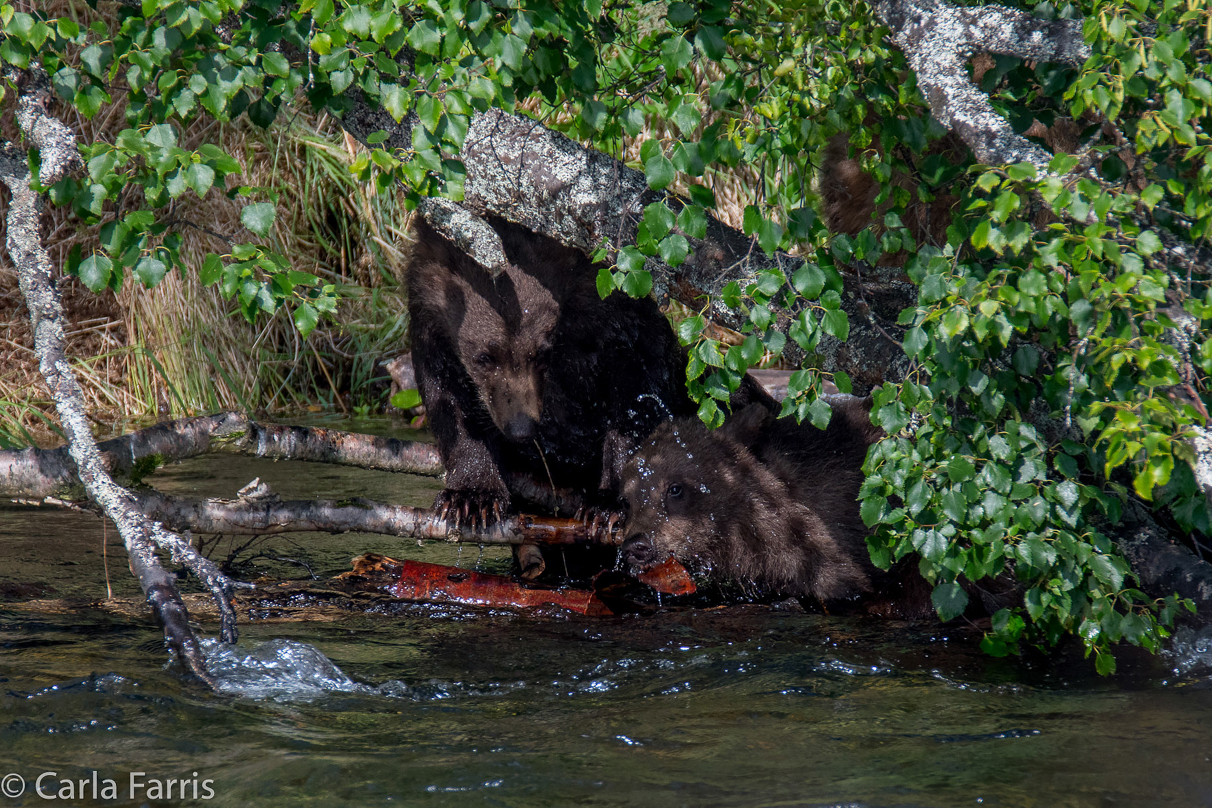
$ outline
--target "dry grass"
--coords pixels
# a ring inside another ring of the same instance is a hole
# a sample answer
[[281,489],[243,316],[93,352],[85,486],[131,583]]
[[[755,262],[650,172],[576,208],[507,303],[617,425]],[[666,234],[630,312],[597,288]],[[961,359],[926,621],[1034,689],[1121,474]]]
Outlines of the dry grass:
[[[408,220],[397,198],[372,196],[346,170],[357,150],[337,125],[328,118],[285,110],[276,127],[266,132],[244,121],[225,125],[209,119],[192,122],[179,136],[184,149],[215,141],[242,164],[243,172],[228,184],[270,187],[280,194],[279,214],[270,245],[290,259],[295,269],[311,272],[341,286],[346,296],[335,317],[302,340],[284,312],[251,325],[214,288],[201,287],[195,272],[169,274],[155,289],[146,289],[128,277],[120,293],[91,294],[73,278],[60,278],[68,336],[67,350],[96,420],[111,423],[144,417],[237,408],[247,410],[290,410],[316,404],[347,409],[376,403],[386,385],[379,361],[404,349],[406,308],[399,279],[402,256],[398,248]],[[51,442],[56,418],[36,366],[27,314],[20,297],[15,270],[4,255],[0,263],[0,443]],[[203,226],[234,242],[251,239],[238,220],[243,201],[230,200],[216,188],[202,201],[188,191],[160,218],[181,221],[182,257],[195,270],[207,252],[225,253],[228,245],[190,224]],[[89,254],[96,248],[96,228],[84,226],[67,208],[48,208],[43,215],[44,241],[56,266],[61,267],[74,246]],[[112,142],[126,125],[121,100],[88,121],[65,104],[53,110],[86,142]],[[50,16],[71,15],[84,24],[106,13],[69,0],[34,3]],[[12,114],[0,114],[0,135],[13,141],[17,136]]]

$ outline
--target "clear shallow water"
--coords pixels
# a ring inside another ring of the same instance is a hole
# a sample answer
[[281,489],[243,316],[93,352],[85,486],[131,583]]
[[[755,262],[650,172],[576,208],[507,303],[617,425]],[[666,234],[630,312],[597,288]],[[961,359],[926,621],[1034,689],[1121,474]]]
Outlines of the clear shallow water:
[[[198,805],[695,806],[1212,806],[1212,641],[1195,639],[1178,656],[1155,659],[1125,654],[1118,676],[1100,680],[1078,653],[1043,659],[994,660],[981,655],[972,632],[805,615],[794,604],[613,618],[518,614],[418,605],[393,618],[356,616],[336,623],[243,624],[239,647],[209,649],[225,692],[212,693],[184,680],[165,660],[160,633],[149,620],[125,619],[89,609],[53,615],[22,606],[30,584],[56,589],[47,597],[105,597],[100,523],[85,516],[15,509],[0,511],[1,585],[10,585],[0,609],[0,778],[13,771],[28,780],[27,793],[0,805],[48,805],[32,791],[38,774],[53,770],[42,790],[57,794],[60,778],[114,779],[119,799],[92,799],[90,792],[51,805],[135,805],[147,802],[151,779],[209,780],[213,798],[184,801]],[[153,483],[165,490],[227,496],[257,475],[285,497],[362,495],[420,504],[431,499],[437,481],[314,466],[220,457],[191,462],[159,473]],[[508,564],[504,554],[349,535],[275,538],[243,574],[303,575],[302,560],[321,576],[343,571],[352,556],[367,549],[497,571]],[[108,532],[110,577],[117,595],[137,595],[112,531]],[[130,772],[146,785],[130,799]]]

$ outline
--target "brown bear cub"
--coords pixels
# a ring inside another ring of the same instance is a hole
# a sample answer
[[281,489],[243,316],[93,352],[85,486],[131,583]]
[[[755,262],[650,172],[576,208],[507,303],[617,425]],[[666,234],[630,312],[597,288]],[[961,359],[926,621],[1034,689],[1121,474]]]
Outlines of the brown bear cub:
[[616,503],[617,476],[628,453],[663,420],[696,412],[685,390],[685,354],[655,302],[615,293],[602,300],[595,286],[597,267],[579,251],[497,218],[490,222],[500,236],[509,264],[497,278],[418,217],[414,230],[416,241],[407,271],[412,349],[418,385],[447,472],[445,490],[438,495],[434,508],[461,523],[490,523],[511,503],[507,481],[514,472],[586,494],[591,503]]
[[649,569],[672,556],[695,574],[715,582],[739,584],[750,597],[798,597],[807,608],[832,612],[861,611],[913,618],[929,615],[929,587],[915,575],[905,583],[873,567],[864,541],[869,532],[860,518],[857,496],[864,476],[861,469],[868,447],[884,436],[869,420],[869,401],[848,396],[831,396],[833,415],[826,430],[776,417],[767,406],[752,405],[734,415],[719,430],[709,430],[695,418],[660,425],[623,469],[622,496],[628,511],[621,556],[634,573]]

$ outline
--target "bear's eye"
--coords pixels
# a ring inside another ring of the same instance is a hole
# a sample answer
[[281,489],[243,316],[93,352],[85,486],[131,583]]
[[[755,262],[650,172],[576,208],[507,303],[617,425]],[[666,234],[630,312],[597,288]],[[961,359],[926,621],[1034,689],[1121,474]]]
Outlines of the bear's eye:
[[495,359],[489,353],[482,353],[475,358],[477,364],[483,367],[490,368],[496,365]]
[[674,483],[669,486],[667,492],[669,497],[676,499],[683,497],[683,489],[682,484]]

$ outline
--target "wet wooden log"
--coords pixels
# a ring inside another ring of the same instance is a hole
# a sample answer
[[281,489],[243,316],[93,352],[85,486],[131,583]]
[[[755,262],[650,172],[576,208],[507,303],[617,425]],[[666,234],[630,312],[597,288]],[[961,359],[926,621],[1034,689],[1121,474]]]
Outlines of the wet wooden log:
[[[229,452],[277,460],[297,460],[337,464],[401,473],[440,476],[444,471],[435,445],[317,427],[288,426],[258,423],[239,413],[227,412],[166,422],[97,444],[102,464],[109,474],[121,482],[137,481],[162,465],[213,452]],[[76,467],[66,446],[55,449],[34,449],[0,451],[0,496],[34,499],[73,496],[80,488]]]
[[316,500],[283,501],[274,496],[229,500],[176,497],[149,490],[134,492],[140,509],[151,518],[175,530],[209,534],[242,535],[263,535],[293,532],[369,533],[421,540],[435,540],[481,544],[544,545],[600,544],[613,546],[622,542],[618,530],[610,532],[579,520],[523,514],[511,515],[487,528],[460,527],[452,520],[443,519],[428,508],[418,508],[358,498],[344,501]]

